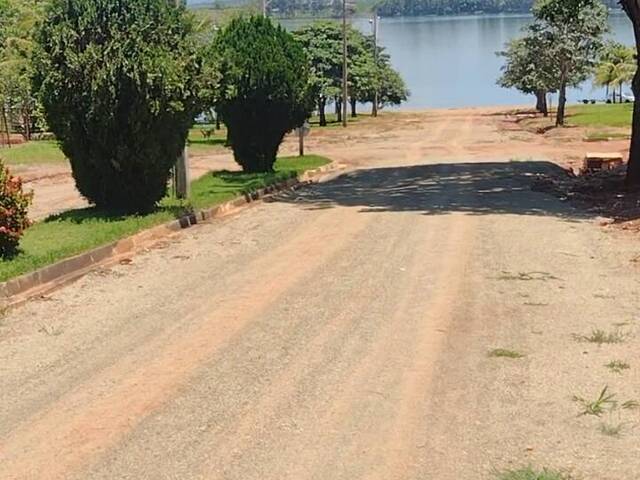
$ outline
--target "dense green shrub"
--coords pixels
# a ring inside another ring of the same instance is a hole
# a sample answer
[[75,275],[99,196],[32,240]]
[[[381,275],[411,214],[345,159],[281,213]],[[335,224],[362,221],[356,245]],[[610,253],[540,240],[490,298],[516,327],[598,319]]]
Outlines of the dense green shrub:
[[24,193],[21,178],[12,176],[8,169],[0,161],[0,257],[5,258],[13,256],[16,252],[21,238],[26,228],[29,227],[30,223],[27,217],[27,212],[32,200],[32,193]]
[[273,25],[268,18],[254,17],[234,19],[214,40],[213,51],[218,63],[220,75],[220,92],[216,107],[228,129],[228,137],[234,152],[235,159],[246,172],[261,172],[272,171],[279,147],[286,133],[301,125],[310,114],[312,107],[312,100],[309,91],[309,66],[303,49],[283,27]]
[[185,10],[166,0],[52,0],[37,37],[35,86],[41,96],[49,126],[59,140],[63,151],[70,160],[77,187],[84,196],[101,208],[129,212],[148,211],[165,195],[170,171],[184,145],[189,128],[198,109],[198,82],[201,63],[194,37],[192,20]]

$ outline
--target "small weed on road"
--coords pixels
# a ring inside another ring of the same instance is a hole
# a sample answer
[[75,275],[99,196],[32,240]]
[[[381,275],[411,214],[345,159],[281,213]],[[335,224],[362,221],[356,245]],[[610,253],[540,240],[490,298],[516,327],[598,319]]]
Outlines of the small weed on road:
[[615,394],[608,393],[608,386],[605,386],[598,397],[594,400],[590,401],[578,396],[574,396],[573,400],[581,404],[583,408],[579,415],[580,416],[593,415],[598,417],[605,413],[605,411],[615,409],[616,405]]
[[620,374],[621,373],[625,370],[630,369],[630,365],[628,363],[616,360],[617,361],[612,361],[605,365],[605,367],[611,370],[612,372]]
[[609,332],[599,329],[595,329],[588,335],[581,335],[573,334],[573,339],[579,342],[583,342],[592,343],[600,345],[607,344],[616,344],[623,343],[629,334],[617,329],[613,331]]
[[540,281],[557,280],[561,279],[547,272],[520,272],[516,274],[507,271],[503,271],[500,276],[497,277],[498,280],[502,280],[531,281]]
[[624,425],[623,423],[618,423],[614,424],[605,422],[600,423],[600,432],[604,435],[612,437],[618,437],[621,435]]
[[505,358],[516,359],[523,358],[525,355],[513,350],[503,349],[498,348],[493,350],[489,351],[488,356],[491,358]]
[[633,399],[620,403],[615,399],[616,394],[610,393],[607,386],[605,386],[596,399],[591,401],[579,396],[574,396],[573,400],[581,404],[583,409],[578,416],[583,416],[590,415],[599,417],[606,412],[611,412],[615,411],[619,408],[623,410],[635,410],[640,408],[640,402]]
[[571,480],[569,476],[563,474],[557,471],[545,469],[541,470],[535,470],[531,467],[527,467],[519,470],[512,470],[501,473],[497,476],[497,480]]

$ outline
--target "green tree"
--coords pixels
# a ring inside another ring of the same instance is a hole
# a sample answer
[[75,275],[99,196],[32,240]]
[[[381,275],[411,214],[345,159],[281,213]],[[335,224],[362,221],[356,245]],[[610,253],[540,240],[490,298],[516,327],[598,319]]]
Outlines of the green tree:
[[[402,78],[391,66],[390,59],[382,47],[378,46],[378,58],[376,63],[372,37],[366,36],[352,26],[347,29],[348,44],[347,61],[349,101],[351,105],[351,116],[357,116],[357,103],[373,103],[376,89],[380,95],[380,106],[399,104],[407,99],[408,92]],[[326,125],[325,111],[327,104],[333,101],[338,105],[335,111],[339,112],[342,100],[342,26],[337,23],[323,21],[306,26],[293,33],[296,39],[303,47],[311,64],[311,80],[312,90],[319,113],[321,127]]]
[[568,86],[579,84],[589,76],[596,63],[603,44],[602,38],[608,27],[608,12],[601,0],[538,0],[534,6],[534,13],[541,36],[545,39],[548,49],[546,53],[552,58],[559,73],[558,83],[559,97],[556,124],[561,127],[565,122],[566,92]]
[[0,24],[4,24],[3,31],[0,35],[3,40],[0,46],[0,100],[3,110],[2,115],[8,135],[9,124],[20,125],[22,133],[26,140],[30,140],[35,121],[34,112],[37,108],[37,104],[31,89],[32,63],[31,58],[34,45],[33,38],[35,24],[42,18],[43,4],[42,0],[8,0],[6,4],[7,12],[4,21],[0,20]]
[[616,86],[619,90],[619,99],[622,104],[622,90],[624,85],[631,82],[635,73],[637,67],[635,59],[635,50],[617,42],[609,42],[605,47],[595,71],[595,85],[606,87],[606,96],[609,97],[609,89],[613,85],[613,103],[616,103]]
[[228,138],[233,149],[235,160],[247,172],[272,172],[279,147],[286,133],[302,125],[312,110],[312,104],[309,87],[309,68],[304,51],[289,33],[269,20],[260,16],[234,19],[215,39],[212,47],[221,74],[220,91],[216,107],[228,129]]
[[[637,68],[632,83],[632,89],[635,97],[632,126],[632,134],[628,167],[626,181],[628,186],[633,187],[640,186],[640,101],[636,100],[640,98],[640,68]],[[636,61],[640,67],[640,0],[619,0],[622,7],[633,24],[636,44]]]
[[315,22],[294,32],[294,37],[302,46],[310,64],[310,87],[320,116],[320,126],[326,126],[326,105],[341,94],[342,70],[342,29],[336,22]]
[[505,64],[502,68],[502,74],[497,83],[504,88],[515,88],[524,93],[536,96],[536,109],[548,117],[547,93],[552,93],[558,89],[559,72],[553,58],[549,55],[550,51],[546,38],[541,35],[538,26],[534,25],[526,29],[525,36],[513,40],[508,43],[505,50],[497,54],[505,58]]
[[380,79],[378,95],[378,108],[381,109],[387,106],[396,106],[406,101],[410,93],[406,86],[405,82],[397,71],[391,67],[390,63],[383,63],[380,68]]
[[41,97],[48,123],[70,161],[77,189],[99,208],[128,212],[150,211],[166,193],[170,172],[185,144],[187,133],[200,106],[198,100],[201,61],[193,34],[193,22],[183,9],[166,0],[52,0],[46,11],[45,19],[38,33],[34,85]]

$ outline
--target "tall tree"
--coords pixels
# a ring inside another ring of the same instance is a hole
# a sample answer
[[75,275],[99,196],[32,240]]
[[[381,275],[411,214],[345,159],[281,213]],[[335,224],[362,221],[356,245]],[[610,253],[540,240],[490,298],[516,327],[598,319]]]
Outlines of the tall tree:
[[33,37],[35,25],[42,18],[44,2],[40,0],[7,0],[4,20],[0,17],[1,38],[0,49],[0,102],[2,102],[3,116],[7,118],[8,122],[19,125],[22,133],[26,140],[30,140],[34,121],[34,112],[36,108],[36,101],[31,89],[31,77],[33,73],[31,58],[34,46]]
[[565,122],[566,95],[567,87],[584,81],[589,75],[596,63],[603,44],[603,35],[608,29],[608,12],[601,0],[538,0],[534,6],[534,14],[539,25],[541,35],[546,39],[549,50],[548,54],[553,58],[559,73],[558,85],[559,89],[559,97],[556,124],[561,127]]
[[78,190],[97,207],[115,211],[144,212],[151,210],[166,193],[170,172],[185,144],[188,131],[201,106],[198,94],[201,80],[201,57],[196,44],[193,24],[185,9],[165,0],[50,0],[45,17],[36,38],[34,85],[46,110],[48,123],[70,162]]
[[514,39],[508,43],[505,51],[498,52],[498,55],[505,58],[505,64],[502,68],[502,74],[498,81],[499,85],[505,88],[515,88],[524,93],[536,96],[536,109],[547,117],[548,110],[546,97],[548,93],[557,92],[558,86],[559,72],[548,44],[548,39],[541,32],[538,24],[534,24],[526,29],[525,37]]
[[295,41],[291,34],[262,16],[234,19],[214,40],[213,47],[220,73],[220,94],[216,105],[228,130],[228,137],[233,149],[235,160],[247,172],[272,172],[278,150],[286,133],[302,125],[312,110],[311,97],[309,93],[308,62],[301,45]]
[[342,34],[340,26],[334,22],[317,22],[293,32],[294,37],[304,49],[310,65],[310,80],[311,90],[314,97],[320,118],[320,126],[327,126],[326,113],[327,104],[340,95],[342,76]]
[[632,82],[632,89],[635,97],[632,127],[632,135],[630,147],[630,153],[626,180],[628,186],[640,186],[640,100],[640,61],[640,0],[620,0],[622,7],[632,22],[636,41],[636,57],[639,67],[636,72]]
[[[389,57],[379,45],[378,48],[378,57],[375,61],[373,39],[352,27],[348,27],[348,84],[349,98],[344,101],[350,102],[352,115],[356,114],[357,103],[374,102],[376,88],[385,99],[380,101],[380,105],[398,104],[406,100],[408,92],[400,75],[392,68]],[[323,21],[306,26],[293,33],[296,39],[303,47],[311,64],[311,83],[320,117],[320,126],[326,126],[325,107],[333,100],[336,104],[336,112],[339,112],[342,100],[342,35],[341,26],[334,22]]]

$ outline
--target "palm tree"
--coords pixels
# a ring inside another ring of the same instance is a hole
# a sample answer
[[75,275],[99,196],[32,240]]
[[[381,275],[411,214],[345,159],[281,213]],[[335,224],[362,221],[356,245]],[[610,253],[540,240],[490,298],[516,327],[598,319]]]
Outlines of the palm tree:
[[616,42],[611,42],[606,48],[596,69],[595,74],[595,84],[606,88],[607,99],[609,96],[609,89],[613,85],[613,103],[615,103],[616,95],[616,87],[619,91],[620,102],[622,102],[622,90],[624,85],[632,81],[636,71],[635,49]]

